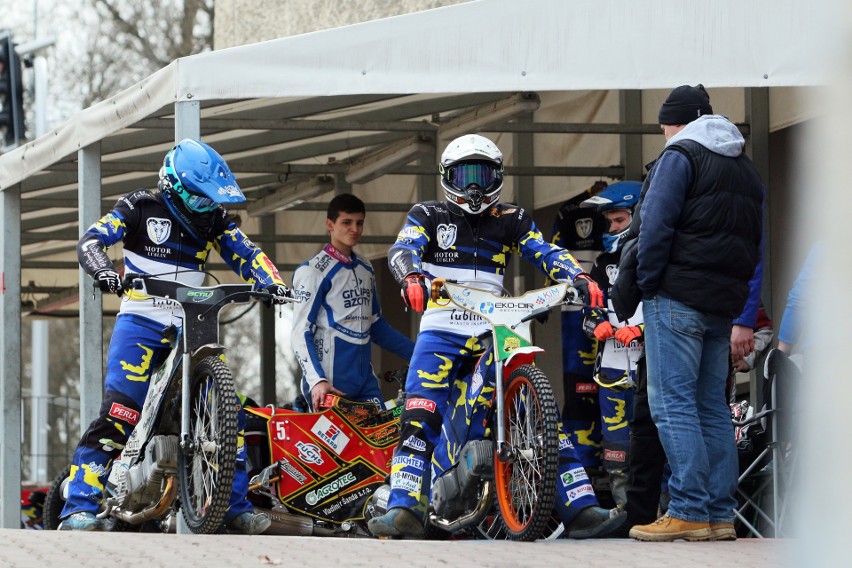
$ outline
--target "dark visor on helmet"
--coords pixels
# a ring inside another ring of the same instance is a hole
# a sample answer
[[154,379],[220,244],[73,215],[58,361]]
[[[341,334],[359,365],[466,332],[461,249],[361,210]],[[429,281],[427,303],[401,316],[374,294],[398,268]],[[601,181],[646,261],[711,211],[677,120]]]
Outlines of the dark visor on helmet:
[[185,200],[186,205],[191,209],[201,212],[208,211],[215,209],[218,205],[211,199],[203,196],[192,194],[188,194]]
[[460,189],[465,189],[474,184],[481,188],[486,189],[493,185],[498,178],[499,172],[493,164],[479,163],[463,163],[447,168],[445,175],[447,182]]

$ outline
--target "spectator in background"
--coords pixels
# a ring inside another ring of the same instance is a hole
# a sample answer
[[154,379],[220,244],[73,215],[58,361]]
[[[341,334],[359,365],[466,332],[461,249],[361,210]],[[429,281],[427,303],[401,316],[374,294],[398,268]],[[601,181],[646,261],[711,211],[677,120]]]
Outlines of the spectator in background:
[[366,211],[363,201],[352,194],[345,193],[336,196],[328,203],[326,225],[331,241],[320,252],[296,269],[293,280],[294,294],[303,301],[294,304],[292,346],[303,372],[301,390],[310,410],[317,410],[328,392],[358,401],[372,401],[381,407],[383,400],[371,363],[371,341],[409,361],[413,351],[413,342],[393,328],[382,316],[376,290],[375,272],[369,260],[358,256],[354,250],[363,233]]
[[715,115],[703,85],[674,88],[660,109],[659,120],[667,144],[650,172],[641,212],[642,225],[638,240],[636,274],[644,308],[649,407],[673,471],[669,484],[671,499],[667,514],[651,524],[632,527],[630,537],[649,541],[698,540],[728,540],[736,538],[733,524],[738,467],[733,428],[725,395],[730,355],[737,359],[747,353],[754,339],[732,336],[732,319],[740,315],[749,297],[750,281],[761,279],[760,257],[763,189],[756,169],[744,152],[744,139],[737,128],[722,115]]
[[[794,348],[801,340],[803,333],[805,310],[805,294],[807,290],[812,290],[817,266],[821,260],[823,253],[823,244],[819,242],[812,246],[801,269],[788,294],[785,308],[782,318],[778,336],[778,349],[788,355],[792,353]],[[805,351],[811,342],[805,340],[798,350]]]
[[[729,403],[736,403],[736,373],[747,373],[754,369],[757,373],[759,379],[764,377],[762,365],[763,355],[768,352],[774,337],[773,324],[765,310],[761,300],[753,329],[753,337],[754,347],[752,352],[736,360],[731,356],[731,374],[728,387]],[[738,326],[735,322],[734,327]],[[735,330],[731,329],[734,334]]]

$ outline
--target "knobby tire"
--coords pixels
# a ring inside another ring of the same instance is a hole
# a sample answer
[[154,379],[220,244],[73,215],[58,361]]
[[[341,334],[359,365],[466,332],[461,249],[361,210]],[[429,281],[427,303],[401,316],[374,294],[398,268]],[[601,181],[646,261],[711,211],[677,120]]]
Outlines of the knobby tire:
[[237,441],[237,411],[238,403],[231,372],[218,356],[209,356],[202,359],[196,366],[193,372],[190,394],[190,419],[189,438],[191,447],[178,449],[178,469],[181,509],[188,528],[195,534],[212,534],[220,529],[229,506],[229,502],[234,476]]
[[53,480],[46,495],[43,510],[43,524],[44,530],[57,530],[60,522],[60,516],[65,504],[65,500],[62,495],[61,486],[64,480],[70,476],[70,465],[61,471]]
[[504,394],[504,419],[507,442],[514,452],[515,458],[505,462],[500,461],[495,451],[495,489],[501,523],[508,539],[519,541],[531,541],[547,536],[554,508],[559,460],[558,436],[559,428],[559,412],[549,381],[540,369],[531,365],[522,365],[509,376]]

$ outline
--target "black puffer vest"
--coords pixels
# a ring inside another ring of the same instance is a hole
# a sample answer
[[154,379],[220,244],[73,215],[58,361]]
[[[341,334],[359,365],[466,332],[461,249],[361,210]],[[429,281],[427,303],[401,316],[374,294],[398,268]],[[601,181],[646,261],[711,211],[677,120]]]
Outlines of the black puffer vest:
[[694,181],[688,192],[673,240],[669,260],[660,283],[659,293],[702,312],[735,319],[741,313],[749,293],[748,283],[753,275],[758,262],[762,228],[762,210],[763,192],[761,180],[751,160],[744,153],[735,158],[718,155],[693,140],[683,140],[670,145],[665,151],[680,151],[690,160],[694,174]]

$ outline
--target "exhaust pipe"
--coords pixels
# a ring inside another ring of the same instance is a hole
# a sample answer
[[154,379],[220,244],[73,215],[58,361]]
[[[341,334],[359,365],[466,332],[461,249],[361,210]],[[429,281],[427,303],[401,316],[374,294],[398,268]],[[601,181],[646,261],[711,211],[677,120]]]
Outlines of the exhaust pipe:
[[314,533],[314,526],[313,519],[307,516],[294,514],[287,512],[255,507],[255,511],[265,513],[268,515],[272,522],[271,526],[261,534],[270,535],[295,536],[312,536]]

